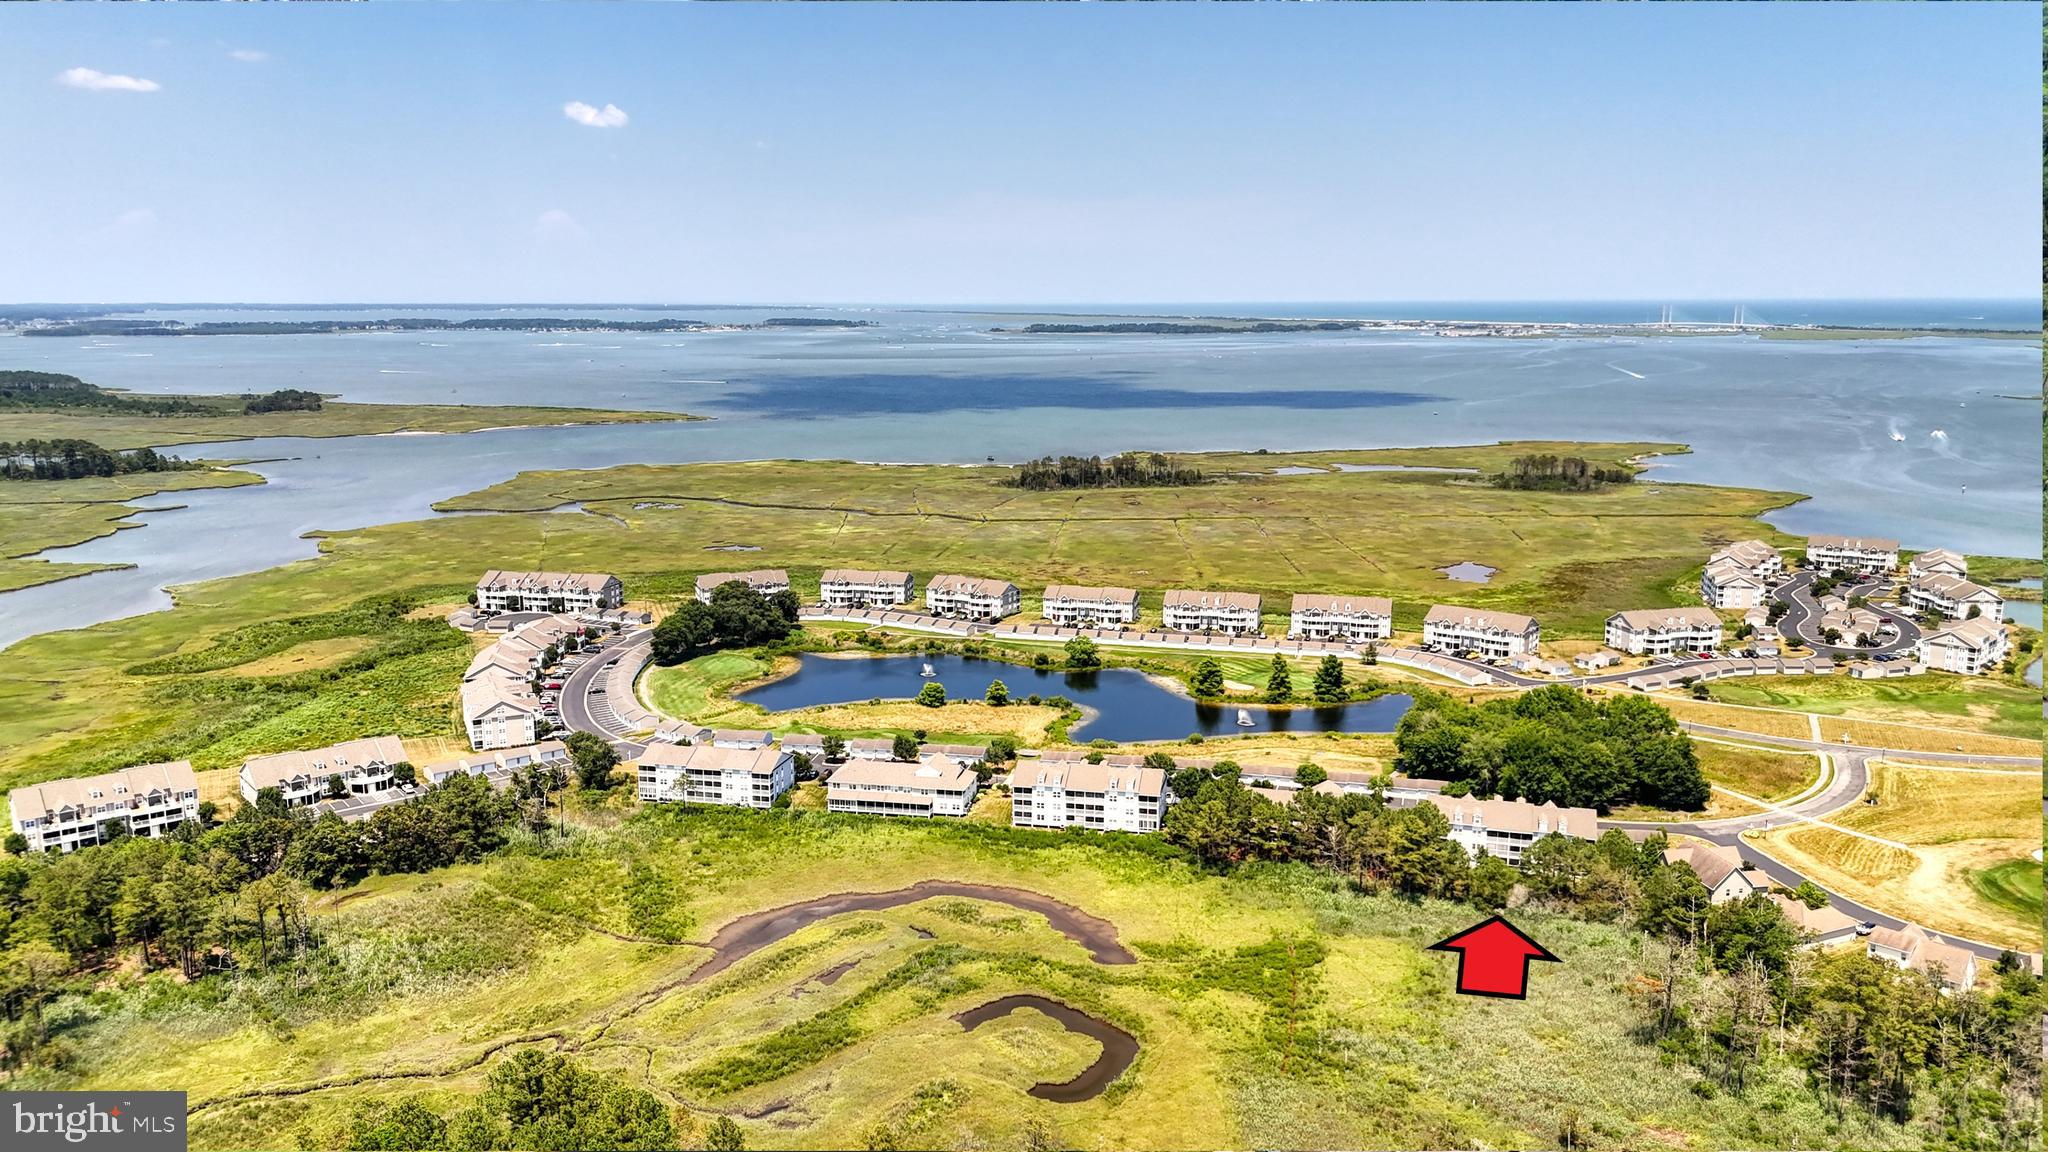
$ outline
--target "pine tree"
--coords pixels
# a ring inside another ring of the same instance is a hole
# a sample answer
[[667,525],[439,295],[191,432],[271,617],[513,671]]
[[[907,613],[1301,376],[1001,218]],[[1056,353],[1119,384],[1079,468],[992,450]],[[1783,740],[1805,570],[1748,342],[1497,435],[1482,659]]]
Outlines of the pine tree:
[[1331,654],[1324,657],[1319,666],[1315,677],[1312,691],[1314,699],[1320,702],[1336,702],[1344,700],[1348,695],[1342,662],[1338,656]]
[[1265,695],[1266,702],[1279,703],[1291,700],[1293,693],[1291,674],[1284,658],[1276,653],[1272,658],[1271,669]]

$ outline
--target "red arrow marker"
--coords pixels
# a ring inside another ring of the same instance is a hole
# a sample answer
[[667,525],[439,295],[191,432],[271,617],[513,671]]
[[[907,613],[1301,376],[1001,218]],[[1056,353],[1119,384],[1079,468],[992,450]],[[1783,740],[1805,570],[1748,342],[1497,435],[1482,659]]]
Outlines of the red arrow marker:
[[1519,999],[1526,999],[1529,967],[1531,961],[1562,962],[1556,956],[1501,917],[1497,915],[1430,946],[1429,950],[1456,952],[1460,957],[1456,991],[1462,994]]

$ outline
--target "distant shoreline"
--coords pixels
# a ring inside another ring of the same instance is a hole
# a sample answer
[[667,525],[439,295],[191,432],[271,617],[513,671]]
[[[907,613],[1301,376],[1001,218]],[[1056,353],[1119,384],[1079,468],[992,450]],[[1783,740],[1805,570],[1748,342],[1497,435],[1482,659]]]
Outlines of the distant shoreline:
[[2003,328],[1937,328],[1841,325],[1792,325],[1755,323],[1677,322],[1613,323],[1524,321],[1240,318],[1234,317],[1191,317],[1153,320],[1120,320],[1095,323],[1036,322],[1016,327],[994,326],[988,332],[1003,335],[1250,335],[1364,331],[1459,337],[1529,338],[1534,337],[1682,336],[1751,335],[1764,339],[1819,340],[1950,338],[2038,340],[2040,331]]
[[189,324],[182,321],[95,317],[56,322],[25,322],[18,331],[26,337],[67,338],[103,336],[132,337],[170,337],[224,335],[292,335],[391,332],[461,333],[474,331],[567,334],[704,333],[771,330],[840,329],[878,327],[874,321],[818,317],[773,317],[752,323],[715,323],[690,319],[628,321],[587,318],[477,318],[458,321],[427,317],[397,317],[379,320],[211,321]]

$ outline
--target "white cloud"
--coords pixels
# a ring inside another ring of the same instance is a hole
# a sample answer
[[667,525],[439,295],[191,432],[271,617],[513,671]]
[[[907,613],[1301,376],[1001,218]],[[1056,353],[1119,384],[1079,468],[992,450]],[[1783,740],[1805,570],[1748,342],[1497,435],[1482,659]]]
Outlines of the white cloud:
[[153,80],[118,74],[110,74],[86,67],[74,67],[59,74],[56,79],[61,85],[93,91],[156,92],[161,86]]
[[557,208],[545,211],[538,216],[534,225],[535,236],[541,240],[582,238],[585,234],[584,228],[567,211]]
[[253,49],[238,49],[229,50],[228,55],[233,59],[241,62],[250,63],[262,62],[269,59],[269,54],[265,51]]
[[627,113],[613,104],[606,104],[601,109],[580,101],[573,101],[564,105],[563,112],[566,117],[585,126],[601,128],[623,127],[628,121]]

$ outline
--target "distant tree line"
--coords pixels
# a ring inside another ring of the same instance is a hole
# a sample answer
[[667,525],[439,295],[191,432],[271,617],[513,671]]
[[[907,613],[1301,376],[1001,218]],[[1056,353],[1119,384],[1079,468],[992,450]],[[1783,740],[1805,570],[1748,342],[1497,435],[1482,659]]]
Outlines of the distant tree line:
[[800,603],[793,591],[785,590],[766,596],[738,580],[715,587],[708,604],[690,598],[656,625],[651,640],[651,656],[657,664],[673,665],[718,648],[757,646],[781,641],[796,631]]
[[1008,486],[1032,490],[1053,490],[1122,487],[1192,486],[1206,482],[1199,469],[1182,466],[1165,454],[1127,452],[1105,459],[1099,456],[1048,456],[1016,466],[1004,483]]
[[1598,701],[1567,685],[1547,685],[1513,697],[1472,705],[1440,692],[1421,694],[1396,728],[1397,770],[1412,776],[1452,781],[1460,793],[1595,808],[1603,813],[1630,802],[1690,812],[1704,807],[1710,794],[1691,741],[1664,707],[1641,696],[1617,696]]
[[159,453],[148,447],[124,451],[106,449],[90,441],[75,439],[31,440],[16,442],[0,442],[0,479],[19,480],[55,480],[198,469],[204,465]]
[[692,331],[715,327],[870,327],[876,322],[827,318],[771,318],[752,325],[718,325],[692,319],[620,320],[596,318],[478,318],[459,320],[425,317],[406,317],[375,320],[211,321],[196,323],[123,319],[93,319],[21,329],[21,335],[43,337],[78,337],[82,336],[165,337],[219,335],[286,335],[389,331],[571,331],[655,333]]
[[1233,323],[1157,321],[1153,322],[1119,322],[1095,324],[1077,323],[1033,323],[1018,330],[1028,334],[1121,334],[1190,335],[1251,333],[1256,334],[1344,331],[1377,326],[1367,321],[1260,321]]
[[58,409],[85,408],[125,414],[170,415],[218,415],[221,409],[179,397],[147,398],[107,391],[71,375],[36,371],[0,371],[0,408],[27,409]]
[[295,389],[282,389],[265,394],[246,397],[243,409],[246,414],[257,414],[286,411],[321,411],[324,399],[320,393]]
[[1626,467],[1600,467],[1578,457],[1537,454],[1517,457],[1511,460],[1506,471],[1492,475],[1489,480],[1494,487],[1524,490],[1589,491],[1608,484],[1628,484],[1634,481],[1634,472]]

